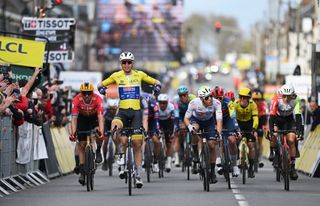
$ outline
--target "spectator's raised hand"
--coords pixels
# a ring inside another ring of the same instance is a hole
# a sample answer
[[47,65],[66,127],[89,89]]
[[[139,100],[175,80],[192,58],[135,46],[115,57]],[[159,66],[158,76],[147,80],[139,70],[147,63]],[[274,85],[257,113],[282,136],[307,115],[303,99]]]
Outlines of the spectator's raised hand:
[[8,96],[12,94],[14,87],[15,89],[15,84],[10,84],[10,86],[9,84],[3,92],[4,93]]
[[9,82],[8,80],[0,80],[0,92],[5,90]]

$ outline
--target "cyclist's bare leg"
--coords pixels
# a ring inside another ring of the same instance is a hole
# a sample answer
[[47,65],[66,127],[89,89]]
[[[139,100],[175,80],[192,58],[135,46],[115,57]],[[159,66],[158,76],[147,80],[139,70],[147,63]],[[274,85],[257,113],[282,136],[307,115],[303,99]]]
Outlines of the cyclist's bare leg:
[[85,155],[84,150],[85,152],[86,141],[80,141],[79,144],[79,148],[78,146],[79,150],[79,159],[80,165],[84,165],[85,161]]
[[[199,150],[201,147],[201,140],[198,135],[194,134],[191,134],[191,143],[193,151],[193,154],[195,158],[198,158],[199,154]],[[195,128],[195,132],[198,132],[199,128],[199,125],[195,123],[194,123],[191,125]]]
[[228,141],[230,150],[231,160],[231,164],[234,166],[236,166],[237,162],[237,156],[238,152],[237,141],[235,136],[232,135],[228,137]]
[[211,164],[215,164],[217,155],[216,150],[215,148],[218,143],[218,142],[214,140],[210,140],[208,141],[209,151],[209,161]]
[[289,146],[289,155],[291,158],[291,160],[293,156],[293,159],[296,155],[296,149],[295,145],[296,137],[295,133],[291,133],[293,132],[289,133],[285,136],[287,136],[287,142]]
[[255,142],[248,142],[249,152],[249,159],[254,159],[255,157]]
[[109,135],[105,136],[105,137],[102,148],[103,156],[104,160],[106,160],[106,155],[108,151],[109,137]]

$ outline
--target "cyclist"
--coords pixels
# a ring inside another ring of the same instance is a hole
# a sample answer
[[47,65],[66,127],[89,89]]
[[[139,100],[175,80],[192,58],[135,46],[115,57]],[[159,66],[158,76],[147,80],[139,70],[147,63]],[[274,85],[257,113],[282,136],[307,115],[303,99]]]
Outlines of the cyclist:
[[[103,112],[104,114],[103,107],[102,99],[98,94],[93,93],[94,89],[93,85],[89,82],[85,82],[81,84],[80,89],[81,93],[80,93],[73,98],[72,105],[72,112],[71,127],[70,140],[75,142],[75,137],[76,131],[88,131],[94,129],[98,124],[100,135],[100,142],[102,142],[104,138],[104,119]],[[79,181],[80,185],[85,183],[84,171],[85,155],[85,150],[87,134],[78,134],[77,138],[79,142],[79,161],[80,163],[79,168],[80,174]],[[96,149],[96,154],[100,153],[101,147]]]
[[[141,177],[142,167],[142,136],[141,131],[137,128],[141,128],[142,124],[142,115],[140,103],[141,83],[145,82],[149,84],[154,85],[154,89],[156,94],[160,92],[161,86],[159,81],[149,76],[145,73],[141,71],[137,70],[133,70],[134,56],[131,52],[123,52],[120,54],[119,61],[120,61],[122,70],[114,73],[109,77],[97,85],[101,94],[105,94],[105,87],[111,84],[116,83],[118,87],[118,92],[120,100],[119,103],[119,109],[112,123],[111,128],[112,131],[115,127],[119,129],[130,126],[137,129],[134,130],[132,137],[134,155],[136,170],[136,184],[137,188],[141,188],[143,184]],[[120,154],[124,154],[126,150],[127,140],[126,136],[123,135],[120,137],[120,141],[123,146],[119,156],[120,158],[120,164],[124,163],[124,157]],[[119,176],[122,180],[125,176],[124,171],[120,170],[119,172]],[[131,126],[129,123],[131,120]],[[117,131],[117,137],[119,134]]]
[[257,104],[258,109],[258,113],[259,123],[257,132],[258,138],[258,142],[259,158],[258,156],[259,162],[259,167],[263,167],[264,165],[263,161],[261,161],[262,145],[262,141],[263,135],[266,131],[267,127],[267,109],[266,111],[267,106],[265,101],[263,100],[261,91],[259,90],[257,90],[253,92],[252,97],[253,101]]
[[256,103],[251,99],[251,90],[248,88],[244,87],[239,90],[239,99],[234,102],[234,106],[236,113],[236,118],[241,131],[248,132],[252,132],[250,133],[246,133],[245,136],[247,139],[249,150],[249,165],[248,176],[249,178],[253,178],[255,177],[253,168],[254,164],[255,154],[255,143],[257,134],[256,132],[258,125],[258,111]]
[[[205,129],[206,133],[204,134],[204,138],[207,138],[208,142],[209,150],[209,161],[211,165],[210,179],[210,183],[216,183],[217,181],[215,172],[215,168],[216,154],[215,147],[217,144],[217,135],[220,139],[220,135],[222,130],[222,114],[221,103],[217,100],[212,97],[212,93],[210,88],[206,86],[201,86],[198,91],[198,97],[193,100],[189,103],[188,109],[185,114],[184,121],[191,134],[197,133],[196,132],[201,129]],[[198,147],[194,146],[193,148],[194,162],[195,163],[199,161],[198,152],[199,143],[200,143],[198,135],[192,135],[192,145],[198,145]],[[219,132],[216,136],[215,127],[215,122],[217,125],[216,130]]]
[[[117,99],[108,99],[106,104],[106,108],[104,116],[105,118],[105,131],[111,131],[111,125],[112,121],[116,114],[119,106],[119,100]],[[102,150],[103,150],[103,155],[104,161],[102,166],[102,170],[107,170],[108,168],[108,163],[106,157],[108,150],[109,135],[108,134],[105,138],[105,139]]]
[[169,98],[167,94],[161,94],[158,96],[159,116],[159,124],[160,128],[164,133],[165,140],[166,146],[166,162],[165,166],[166,172],[170,172],[171,170],[171,158],[173,150],[172,147],[172,141],[174,130],[175,121],[179,120],[178,119],[178,116],[176,114],[174,105],[170,102],[169,103]]
[[229,98],[233,103],[235,100],[235,95],[233,91],[231,90],[230,90],[225,93],[225,97]]
[[[233,177],[237,177],[240,173],[239,169],[237,165],[237,159],[238,149],[237,145],[238,135],[235,134],[238,130],[238,123],[237,123],[235,111],[233,106],[233,102],[228,98],[224,97],[224,89],[221,87],[217,86],[212,89],[212,93],[213,97],[221,102],[222,111],[223,117],[223,129],[230,130],[227,132],[225,132],[225,134],[228,139],[231,157],[231,164],[233,167]],[[217,163],[218,165],[218,161],[217,159]],[[219,172],[219,168],[218,170],[218,174]]]
[[160,151],[160,142],[158,137],[159,131],[159,107],[157,103],[157,101],[154,95],[145,93],[146,94],[142,94],[142,99],[141,97],[143,108],[143,124],[145,129],[152,138],[153,146],[154,159],[154,163],[152,166],[152,171],[156,173],[159,172],[159,166],[158,162]]
[[[189,90],[188,89],[185,85],[180,85],[177,90],[178,96],[175,97],[174,100],[176,111],[179,117],[179,122],[177,122],[176,129],[175,138],[174,144],[175,158],[175,166],[180,166],[179,153],[181,145],[183,142],[186,135],[183,131],[186,129],[186,125],[184,123],[184,118],[186,111],[187,111],[189,102],[193,100],[193,99],[197,97],[193,94],[189,94]],[[182,130],[177,130],[180,129]]]
[[[271,145],[276,154],[280,154],[276,146],[277,144],[276,137],[277,135],[276,130],[297,130],[297,135],[293,132],[289,132],[286,136],[289,147],[289,154],[291,158],[291,162],[290,179],[295,180],[299,179],[297,173],[295,169],[296,148],[295,143],[298,135],[300,139],[303,133],[302,131],[302,119],[300,103],[300,97],[295,97],[294,88],[290,85],[286,84],[282,86],[279,94],[273,97],[271,104],[270,111],[269,124],[269,128],[272,135],[273,133],[273,138],[271,138]],[[273,163],[276,165],[279,163],[275,162]]]

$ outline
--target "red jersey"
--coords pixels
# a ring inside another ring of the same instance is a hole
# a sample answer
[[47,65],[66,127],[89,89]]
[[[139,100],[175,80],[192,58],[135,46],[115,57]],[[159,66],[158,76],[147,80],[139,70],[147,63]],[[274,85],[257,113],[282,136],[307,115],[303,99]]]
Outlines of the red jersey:
[[265,102],[264,101],[260,101],[257,103],[258,109],[258,117],[260,118],[265,115],[266,115],[266,108],[267,106]]
[[90,103],[88,104],[85,103],[81,93],[80,93],[73,98],[72,107],[72,115],[76,115],[91,116],[95,115],[99,116],[104,114],[103,102],[102,98],[98,95],[93,93],[93,95]]

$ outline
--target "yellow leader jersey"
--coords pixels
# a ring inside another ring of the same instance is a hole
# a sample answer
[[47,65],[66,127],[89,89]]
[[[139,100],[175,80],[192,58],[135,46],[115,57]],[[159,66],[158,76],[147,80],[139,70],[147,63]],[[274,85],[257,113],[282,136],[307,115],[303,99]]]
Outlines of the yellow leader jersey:
[[236,100],[233,105],[236,112],[236,118],[238,121],[242,121],[245,122],[250,120],[253,119],[253,128],[256,129],[257,129],[259,121],[258,120],[258,109],[256,103],[251,99],[250,98],[248,106],[246,107],[245,108],[240,105],[240,100]]
[[146,82],[146,83],[154,85],[156,81],[156,80],[145,73],[141,71],[135,70],[131,70],[131,74],[127,74],[122,70],[118,72],[115,72],[109,77],[102,82],[103,86],[107,86],[111,84],[116,83],[118,87],[118,93],[120,101],[119,106],[120,109],[128,109],[130,108],[134,110],[140,110],[140,101],[141,85],[142,81]]

